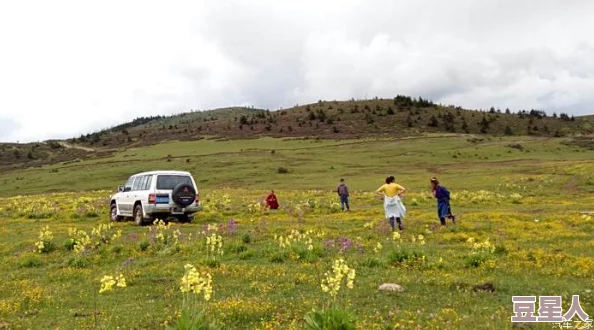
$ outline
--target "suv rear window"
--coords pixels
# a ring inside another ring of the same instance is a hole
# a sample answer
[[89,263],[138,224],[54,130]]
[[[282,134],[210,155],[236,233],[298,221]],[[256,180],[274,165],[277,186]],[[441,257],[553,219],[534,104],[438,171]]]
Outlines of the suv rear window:
[[161,190],[172,190],[176,186],[181,183],[189,184],[193,186],[190,176],[184,175],[159,175],[157,178],[156,189]]

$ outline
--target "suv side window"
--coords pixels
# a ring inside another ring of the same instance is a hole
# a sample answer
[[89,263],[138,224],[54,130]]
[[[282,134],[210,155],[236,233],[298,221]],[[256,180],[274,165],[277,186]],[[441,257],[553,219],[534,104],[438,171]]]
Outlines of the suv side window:
[[132,190],[135,191],[141,190],[142,183],[145,177],[144,176],[140,176],[136,178],[133,185]]
[[125,183],[124,187],[124,191],[130,191],[132,188],[135,177],[133,176],[128,179],[129,180]]
[[139,186],[139,190],[143,190],[144,191],[148,190],[147,185],[147,183],[150,177],[149,175],[144,175]]
[[148,190],[147,186],[147,182],[148,182],[150,177],[149,175],[145,175],[144,177],[143,175],[143,180],[141,182],[140,187],[139,189],[144,191]]
[[153,175],[148,175],[147,174],[146,179],[143,189],[144,188],[143,190],[150,190]]

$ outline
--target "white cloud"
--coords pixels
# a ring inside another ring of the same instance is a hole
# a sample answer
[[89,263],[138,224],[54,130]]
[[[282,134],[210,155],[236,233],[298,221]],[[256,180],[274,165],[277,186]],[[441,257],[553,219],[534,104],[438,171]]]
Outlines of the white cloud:
[[589,16],[594,10],[594,1],[564,1],[427,1],[352,0],[346,1],[169,1],[106,1],[93,3],[76,1],[36,1],[0,2],[0,99],[1,141],[29,141],[77,135],[142,116],[175,113],[191,109],[204,109],[241,104],[270,108],[286,107],[324,99],[346,99],[400,94],[421,95],[447,104],[452,103],[473,108],[540,108],[577,114],[594,113],[594,43],[591,38],[594,22]]

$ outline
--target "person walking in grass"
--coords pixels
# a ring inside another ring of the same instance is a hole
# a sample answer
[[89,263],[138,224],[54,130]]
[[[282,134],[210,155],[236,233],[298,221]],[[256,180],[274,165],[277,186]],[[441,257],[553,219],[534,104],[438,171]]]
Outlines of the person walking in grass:
[[339,195],[341,206],[342,211],[344,211],[346,206],[346,211],[350,211],[349,202],[348,200],[349,194],[348,188],[345,182],[344,178],[340,178],[340,183],[337,188],[337,194]]
[[396,183],[394,176],[390,176],[385,180],[385,184],[376,190],[378,197],[384,201],[384,206],[385,216],[391,225],[393,232],[395,229],[395,222],[397,222],[399,230],[403,230],[402,220],[406,214],[406,209],[401,199],[402,194],[407,190],[404,187]]
[[454,224],[456,224],[455,217],[451,212],[450,199],[450,193],[448,189],[440,184],[437,178],[433,177],[430,181],[432,186],[432,192],[437,201],[437,208],[438,216],[440,220],[442,226],[446,226],[446,218],[451,219]]

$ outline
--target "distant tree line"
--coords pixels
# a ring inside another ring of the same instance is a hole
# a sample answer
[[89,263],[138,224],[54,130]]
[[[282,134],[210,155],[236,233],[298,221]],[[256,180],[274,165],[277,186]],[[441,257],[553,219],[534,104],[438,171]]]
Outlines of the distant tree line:
[[153,121],[161,119],[166,117],[162,116],[158,115],[159,116],[140,117],[136,118],[130,122],[115,126],[107,130],[113,132],[114,132],[126,130],[130,128],[145,124],[150,122]]
[[403,95],[397,95],[394,99],[394,105],[398,107],[406,107],[404,108],[413,107],[421,107],[419,108],[428,107],[434,107],[437,105],[430,100],[424,99],[420,96],[418,99]]

